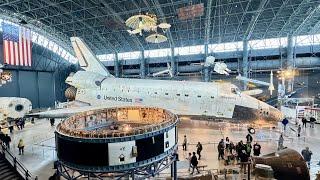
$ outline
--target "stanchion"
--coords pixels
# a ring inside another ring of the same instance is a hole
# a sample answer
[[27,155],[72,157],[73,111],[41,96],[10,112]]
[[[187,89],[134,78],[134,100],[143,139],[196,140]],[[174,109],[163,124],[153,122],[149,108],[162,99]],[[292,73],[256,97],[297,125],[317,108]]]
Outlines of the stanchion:
[[248,165],[248,180],[250,180],[251,170],[250,172],[251,163],[250,162],[246,165]]

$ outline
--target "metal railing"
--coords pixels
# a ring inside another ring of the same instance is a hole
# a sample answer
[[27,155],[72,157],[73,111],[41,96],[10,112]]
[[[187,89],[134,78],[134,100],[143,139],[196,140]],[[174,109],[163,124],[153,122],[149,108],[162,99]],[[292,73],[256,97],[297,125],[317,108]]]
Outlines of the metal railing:
[[4,157],[11,165],[21,176],[23,178],[26,180],[38,180],[38,177],[31,174],[27,168],[19,161],[7,147],[2,141],[1,143],[1,147],[0,152]]

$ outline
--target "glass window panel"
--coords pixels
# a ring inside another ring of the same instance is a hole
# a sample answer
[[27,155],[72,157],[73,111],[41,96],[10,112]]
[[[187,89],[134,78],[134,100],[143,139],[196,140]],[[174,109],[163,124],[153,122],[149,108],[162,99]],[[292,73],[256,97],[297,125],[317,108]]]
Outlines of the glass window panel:
[[203,54],[204,52],[204,45],[198,45],[194,46],[189,46],[189,54]]
[[53,52],[57,53],[58,47],[59,46],[55,43],[53,43],[53,50],[52,48]]
[[121,59],[136,59],[140,58],[141,52],[142,51],[131,51],[133,52],[128,52],[118,53],[118,58]]
[[248,42],[249,44],[249,48],[252,49],[261,49],[265,48],[265,41],[263,40],[252,40]]
[[209,46],[208,47],[209,52],[223,52],[238,51],[243,49],[242,44],[242,42],[231,42],[229,43],[212,44],[207,45]]
[[296,39],[296,46],[302,46],[311,44],[311,40],[310,40],[309,36],[305,35],[303,36],[297,36]]
[[320,43],[320,34],[316,34],[315,36],[314,34],[314,43],[315,45],[319,45]]
[[186,55],[199,54],[203,54],[204,52],[204,45],[195,45],[197,46],[193,46],[179,47],[175,48],[174,51],[175,55]]
[[32,32],[32,42],[36,42],[38,37],[38,34],[34,32]]
[[170,49],[166,48],[167,49],[162,49],[146,50],[144,52],[144,56],[147,57],[163,57],[170,56],[171,52],[170,54]]
[[115,55],[113,54],[103,54],[101,55],[97,55],[97,58],[101,61],[113,61],[115,59]]
[[286,47],[287,45],[287,37],[284,37],[280,38],[279,42],[280,40],[280,46],[282,47]]
[[66,59],[66,57],[68,53],[65,51],[64,50],[64,54],[60,57],[62,57]]

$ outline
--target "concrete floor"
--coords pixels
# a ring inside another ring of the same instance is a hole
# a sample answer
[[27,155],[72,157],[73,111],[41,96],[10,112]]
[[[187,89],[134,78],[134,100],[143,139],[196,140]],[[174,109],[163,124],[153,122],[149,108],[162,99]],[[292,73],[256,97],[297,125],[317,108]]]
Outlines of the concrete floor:
[[[183,136],[186,135],[189,143],[188,151],[183,151],[181,145],[179,149],[180,161],[177,166],[187,172],[188,163],[186,159],[188,152],[196,152],[196,145],[199,140],[203,145],[202,158],[199,162],[200,165],[207,165],[207,169],[234,169],[239,166],[233,165],[225,166],[223,161],[218,161],[217,145],[220,140],[229,137],[230,141],[235,143],[241,140],[246,141],[245,137],[248,133],[247,128],[245,125],[236,124],[208,122],[202,121],[182,120],[179,126],[179,142],[183,142]],[[320,168],[317,164],[320,159],[320,150],[319,146],[320,142],[320,125],[315,125],[315,128],[303,128],[302,133],[300,138],[297,137],[296,131],[297,127],[293,124],[289,124],[286,131],[284,133],[284,140],[285,138],[284,146],[290,148],[297,150],[299,153],[304,147],[308,146],[313,153],[310,171],[311,179],[315,179],[316,175]],[[262,146],[261,153],[266,154],[276,151],[279,137],[281,132],[284,132],[280,123],[276,129],[264,128],[256,129],[256,133],[253,136],[253,141],[257,141]],[[241,175],[241,179],[245,179],[247,175]]]
[[[196,143],[200,141],[203,145],[202,158],[199,162],[199,165],[206,165],[208,169],[212,170],[216,169],[233,168],[237,168],[237,166],[224,166],[223,161],[217,161],[217,144],[220,139],[227,137],[235,143],[241,140],[245,141],[245,137],[248,133],[246,127],[243,125],[232,124],[221,122],[214,122],[187,120],[183,119],[179,125],[179,154],[178,171],[180,175],[187,175],[188,163],[186,159],[188,152],[196,151]],[[54,133],[55,127],[51,127],[48,120],[42,119],[43,120],[38,120],[33,124],[27,123],[25,129],[19,131],[17,130],[11,135],[12,139],[11,149],[18,158],[33,175],[37,175],[40,180],[45,180],[54,173],[53,164],[54,160],[56,160],[56,154],[54,148]],[[290,123],[285,134],[285,146],[292,148],[299,152],[308,145],[313,153],[310,172],[311,172],[311,179],[315,179],[315,174],[320,170],[320,166],[316,165],[320,159],[320,125],[316,125],[314,129],[308,128],[303,130],[301,138],[296,137],[296,126]],[[275,151],[277,147],[277,141],[279,137],[281,127],[280,124],[278,129],[270,129],[266,128],[256,129],[256,133],[254,136],[254,141],[258,141],[262,147],[262,154],[266,154]],[[24,139],[25,145],[25,155],[18,155],[18,150],[17,145],[20,138]],[[182,151],[181,143],[185,134],[188,140],[188,151]],[[169,172],[167,169],[161,176]]]

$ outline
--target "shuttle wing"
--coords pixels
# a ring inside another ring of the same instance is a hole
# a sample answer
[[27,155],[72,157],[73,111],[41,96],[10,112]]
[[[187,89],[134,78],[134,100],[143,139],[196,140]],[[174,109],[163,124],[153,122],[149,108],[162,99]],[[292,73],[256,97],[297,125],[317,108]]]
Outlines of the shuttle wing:
[[104,108],[101,106],[84,106],[82,107],[72,107],[68,108],[58,109],[49,110],[41,112],[28,114],[27,116],[29,117],[46,118],[66,118],[71,116],[77,113],[93,110]]

